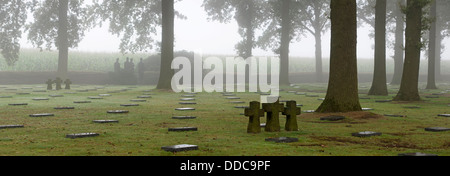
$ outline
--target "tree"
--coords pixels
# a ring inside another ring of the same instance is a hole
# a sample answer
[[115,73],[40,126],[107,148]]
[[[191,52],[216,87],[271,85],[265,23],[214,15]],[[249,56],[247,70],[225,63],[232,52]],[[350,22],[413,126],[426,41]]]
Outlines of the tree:
[[357,62],[356,54],[357,32],[357,27],[356,0],[331,0],[331,40],[330,63],[330,76],[327,93],[325,99],[315,112],[338,112],[361,111],[358,95]]
[[401,9],[405,4],[405,0],[397,0],[395,7],[393,11],[393,16],[395,20],[395,29],[393,30],[395,34],[394,49],[394,73],[390,84],[395,85],[399,85],[401,82],[402,74],[403,70],[404,50],[404,29],[405,25],[404,16],[405,16]]
[[430,17],[433,21],[430,28],[429,35],[429,42],[428,49],[429,47],[428,54],[428,74],[427,85],[426,89],[437,89],[436,84],[436,69],[435,71],[436,65],[436,56],[437,52],[436,47],[437,25],[436,19],[437,15],[437,4],[436,0],[433,0],[431,4],[430,13]]
[[429,0],[408,0],[407,5],[404,11],[406,15],[406,24],[405,37],[406,41],[405,50],[405,59],[403,73],[399,91],[397,95],[394,99],[394,101],[420,101],[420,96],[418,90],[419,67],[420,65],[420,54],[423,44],[421,41],[421,37],[426,27],[423,22],[423,9],[429,2]]
[[386,82],[387,84],[386,77],[386,8],[387,4],[386,0],[376,0],[375,25],[375,54],[374,58],[375,62],[373,78],[372,86],[368,94],[371,95],[378,95],[387,96],[388,94],[387,87]]
[[41,49],[44,44],[49,51],[53,45],[58,49],[59,53],[57,76],[64,80],[67,76],[68,68],[68,52],[69,48],[75,48],[84,36],[84,31],[88,29],[90,25],[86,19],[87,15],[86,6],[83,5],[84,0],[45,0],[37,3],[38,6],[33,13],[35,21],[26,28],[29,29],[28,38],[34,46],[36,46]]
[[174,74],[174,70],[171,69],[171,65],[174,58],[174,20],[175,16],[174,7],[174,0],[162,0],[162,31],[161,54],[161,72],[157,87],[157,89],[171,89],[171,79]]
[[32,6],[32,2],[24,2],[20,0],[11,0],[9,1],[0,1],[0,48],[2,56],[5,58],[7,64],[10,66],[14,65],[19,59],[20,45],[19,41],[22,35],[22,28],[26,21],[27,17],[27,8]]

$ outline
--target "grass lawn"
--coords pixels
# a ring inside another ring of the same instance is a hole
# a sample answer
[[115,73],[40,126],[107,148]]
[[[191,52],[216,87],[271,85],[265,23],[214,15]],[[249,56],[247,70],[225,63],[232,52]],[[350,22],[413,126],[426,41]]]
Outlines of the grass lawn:
[[[248,102],[259,100],[259,93],[235,93],[247,104],[233,104],[219,93],[200,93],[195,96],[197,105],[182,105],[178,104],[182,94],[154,90],[147,93],[155,86],[105,86],[83,85],[73,86],[71,90],[39,92],[33,91],[45,89],[44,85],[9,85],[0,87],[0,96],[12,96],[12,98],[0,98],[0,125],[24,125],[24,128],[0,129],[0,156],[7,156],[213,156],[396,156],[401,153],[419,152],[436,154],[440,156],[450,156],[450,131],[442,132],[428,132],[423,128],[432,127],[450,127],[449,118],[436,116],[440,114],[450,114],[450,83],[438,84],[439,90],[421,90],[421,95],[424,101],[407,103],[403,102],[395,102],[379,103],[374,100],[392,99],[398,87],[389,85],[390,96],[368,96],[362,93],[369,91],[370,84],[360,84],[360,97],[368,97],[372,99],[361,99],[361,106],[375,110],[361,112],[337,113],[347,118],[336,122],[322,121],[318,118],[331,114],[303,113],[297,117],[299,128],[298,132],[288,132],[284,130],[285,117],[280,115],[281,132],[270,133],[263,131],[259,134],[246,134],[248,118],[242,115],[243,109],[234,108],[234,106],[248,106]],[[325,97],[326,84],[298,84],[299,88],[289,87],[282,87],[281,100],[296,100],[298,104],[303,104],[302,111],[316,109],[322,102],[317,99]],[[173,153],[164,151],[160,147],[179,144],[193,144],[199,146],[199,150]],[[277,143],[264,141],[270,137],[297,137],[299,142],[289,143]],[[363,138],[353,137],[351,133],[369,131],[382,132],[381,136]],[[66,134],[83,133],[99,133],[98,137],[72,139],[66,138]],[[169,127],[198,127],[198,131],[190,132],[168,132]],[[146,98],[147,102],[130,102],[138,96],[150,93],[151,98]],[[286,92],[290,90],[319,95],[319,97],[309,97]],[[108,119],[117,120],[120,123],[100,124],[91,121]],[[129,110],[128,114],[108,114],[107,110]],[[29,117],[30,114],[39,114],[42,113],[52,113],[56,116],[46,117]],[[172,119],[172,116],[196,116],[196,119],[184,120]],[[195,107],[196,111],[174,111],[181,107]],[[442,92],[447,92],[437,98],[425,98],[425,96]],[[59,106],[74,106],[73,110],[54,110]],[[87,99],[91,96],[99,96],[99,94],[111,94],[100,99]],[[405,115],[407,117],[387,117],[383,114]],[[119,105],[137,103],[141,106],[124,107]],[[93,102],[86,104],[76,104],[73,102],[85,100]],[[10,106],[11,103],[29,103],[25,106]],[[421,109],[409,109],[405,106],[419,106]],[[49,100],[36,101],[32,98],[49,98]],[[64,95],[64,97],[49,97],[55,94]],[[31,94],[19,95],[20,92],[26,92]],[[265,118],[261,118],[261,122],[265,123]],[[86,89],[90,90],[87,92],[79,92]],[[119,91],[126,88],[130,90]],[[7,90],[13,88],[18,90]],[[426,86],[421,84],[421,88]]]

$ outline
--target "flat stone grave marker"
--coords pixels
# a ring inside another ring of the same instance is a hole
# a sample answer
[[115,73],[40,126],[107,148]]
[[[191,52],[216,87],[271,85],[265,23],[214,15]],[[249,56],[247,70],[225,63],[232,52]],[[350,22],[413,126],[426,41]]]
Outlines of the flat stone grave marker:
[[361,97],[358,99],[372,99],[369,97]]
[[151,96],[143,95],[141,96],[137,96],[137,98],[153,98]]
[[363,111],[367,111],[374,110],[373,108],[362,108]]
[[450,131],[450,128],[440,127],[429,127],[424,129],[426,130],[424,131],[437,132]]
[[107,97],[112,95],[110,94],[99,94],[98,96],[103,97]]
[[31,117],[45,117],[54,116],[54,114],[50,113],[45,113],[41,114],[34,114],[28,115]]
[[450,117],[450,114],[440,114],[437,116],[446,117]]
[[180,101],[194,101],[197,99],[193,98],[184,98],[180,99]]
[[260,126],[262,128],[266,126],[266,123],[261,123]]
[[198,131],[198,128],[196,127],[176,127],[174,128],[170,128],[167,130],[173,132],[177,132],[192,131]]
[[177,108],[174,110],[181,111],[188,111],[195,110],[195,108]]
[[258,93],[261,95],[271,95],[271,93]]
[[401,115],[389,114],[384,114],[384,116],[391,117],[407,117],[405,115]]
[[319,95],[306,95],[306,97],[319,97]]
[[196,96],[191,94],[187,94],[185,95],[181,95],[181,97],[194,97]]
[[49,97],[64,97],[64,95],[49,95]]
[[368,137],[375,136],[379,136],[383,133],[369,131],[366,131],[362,132],[352,133],[352,136],[359,137]]
[[7,105],[14,106],[25,106],[29,104],[27,103],[12,103]]
[[298,142],[298,138],[284,137],[279,137],[277,138],[266,138],[265,141],[270,141],[278,143],[287,143]]
[[14,98],[11,96],[0,96],[0,98]]
[[88,97],[88,99],[103,99],[103,97]]
[[151,93],[143,93],[143,95],[154,95]]
[[109,91],[106,93],[120,93],[120,91]]
[[411,109],[419,109],[422,107],[416,106],[406,106],[402,108]]
[[100,135],[96,133],[79,133],[77,134],[68,134],[67,133],[66,138],[76,139],[74,138],[80,138],[91,137],[95,137]]
[[320,120],[329,121],[337,121],[345,119],[345,117],[343,116],[328,116],[324,117],[321,117]]
[[196,119],[196,117],[194,116],[173,116],[172,119]]
[[223,96],[236,96],[236,94],[223,94]]
[[296,104],[297,107],[303,107],[303,104]]
[[75,90],[78,92],[88,92],[88,90]]
[[42,93],[43,92],[48,92],[45,90],[33,90],[33,92],[38,92]]
[[287,93],[296,93],[298,91],[287,91]]
[[377,100],[374,102],[383,103],[388,102],[392,102],[392,100]]
[[141,92],[152,92],[152,90],[144,90]]
[[79,104],[91,103],[91,101],[74,101],[74,103]]
[[226,99],[240,99],[240,97],[226,97]]
[[320,98],[316,100],[322,101],[326,99],[324,98]]
[[194,102],[179,102],[179,104],[186,105],[194,105],[198,103]]
[[297,92],[294,94],[299,95],[306,95],[306,93],[301,92]]
[[129,113],[129,111],[125,110],[108,110],[107,113],[112,114],[120,114]]
[[33,98],[32,100],[38,101],[42,101],[49,100],[49,98]]
[[3,90],[10,91],[16,91],[17,89],[12,88],[8,88]]
[[91,122],[96,123],[102,123],[100,124],[107,123],[117,123],[120,121],[116,120],[94,120]]
[[122,104],[119,106],[128,107],[135,106],[139,106],[139,104]]
[[75,109],[75,107],[56,107],[53,109],[60,110],[66,110]]
[[75,92],[66,92],[63,94],[78,94]]
[[179,152],[183,151],[198,150],[198,146],[197,145],[183,144],[179,144],[181,145],[165,146],[161,147],[161,149],[162,149],[169,152]]
[[427,98],[441,98],[438,96],[430,95],[432,96],[424,96]]
[[145,102],[148,100],[140,99],[133,99],[129,101],[133,102]]
[[246,102],[242,101],[232,101],[229,103],[234,104],[244,104]]
[[15,128],[24,128],[24,125],[0,125],[0,129],[4,129]]
[[85,89],[88,91],[97,91],[97,89],[93,88],[95,89]]
[[236,106],[233,108],[242,109],[249,108],[249,106]]
[[30,95],[32,93],[19,92],[21,93],[16,93],[16,95]]
[[435,154],[430,154],[417,152],[415,153],[402,153],[397,155],[400,156],[439,156]]
[[31,87],[23,87],[20,89],[34,89]]
[[301,112],[308,113],[314,113],[316,111],[314,110],[306,110]]
[[432,95],[444,95],[446,93],[432,93]]

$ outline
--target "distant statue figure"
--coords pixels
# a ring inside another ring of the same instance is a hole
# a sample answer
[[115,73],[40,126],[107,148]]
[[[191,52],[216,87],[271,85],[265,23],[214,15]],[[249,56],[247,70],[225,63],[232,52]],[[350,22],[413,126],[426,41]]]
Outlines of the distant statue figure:
[[121,67],[119,62],[119,58],[117,58],[115,63],[114,66],[114,72],[118,73],[119,72],[120,72]]
[[145,68],[143,60],[143,58],[140,58],[140,62],[138,64],[138,68],[137,66],[138,72],[138,78],[140,83],[144,82],[143,81],[143,79]]
[[135,72],[135,65],[133,61],[133,58],[131,58],[130,65],[130,72],[133,73]]
[[47,85],[47,90],[52,90],[52,86],[54,82],[53,80],[49,79],[48,80],[46,83]]
[[69,79],[67,79],[64,81],[65,87],[66,90],[70,90],[70,84],[72,84],[71,80]]
[[61,78],[57,77],[55,81],[54,81],[56,84],[56,90],[61,90],[61,85],[63,81],[62,82]]
[[128,56],[124,64],[124,68],[125,72],[129,72],[130,70],[130,62]]

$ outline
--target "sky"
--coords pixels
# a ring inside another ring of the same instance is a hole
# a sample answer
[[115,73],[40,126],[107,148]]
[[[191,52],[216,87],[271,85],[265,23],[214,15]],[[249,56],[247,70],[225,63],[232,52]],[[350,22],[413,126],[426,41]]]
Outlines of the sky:
[[[224,24],[213,21],[209,21],[205,11],[201,5],[204,0],[185,0],[175,4],[175,9],[188,18],[186,20],[176,19],[175,24],[175,50],[184,50],[202,52],[205,54],[230,55],[236,54],[235,46],[237,42],[242,40],[238,33],[238,24],[233,19],[230,23]],[[74,51],[97,52],[119,52],[120,39],[116,36],[108,32],[108,25],[104,25],[100,28],[94,28],[87,32],[84,38],[77,48],[70,50]],[[310,34],[298,41],[294,40],[291,44],[290,49],[290,55],[296,57],[308,57],[313,58],[315,51],[315,40]],[[358,31],[358,58],[373,58],[373,47],[374,41],[369,36],[370,29],[366,26],[362,26]],[[329,57],[330,33],[328,32],[323,35],[322,42],[323,58]],[[275,54],[270,50],[266,51],[258,48],[252,52],[257,56],[271,56]],[[23,48],[32,48],[32,45],[26,41],[26,36],[22,38],[21,43]],[[441,57],[445,60],[450,60],[450,51],[445,51]],[[387,59],[392,59],[393,52],[388,50]],[[446,39],[444,43],[450,43]]]

